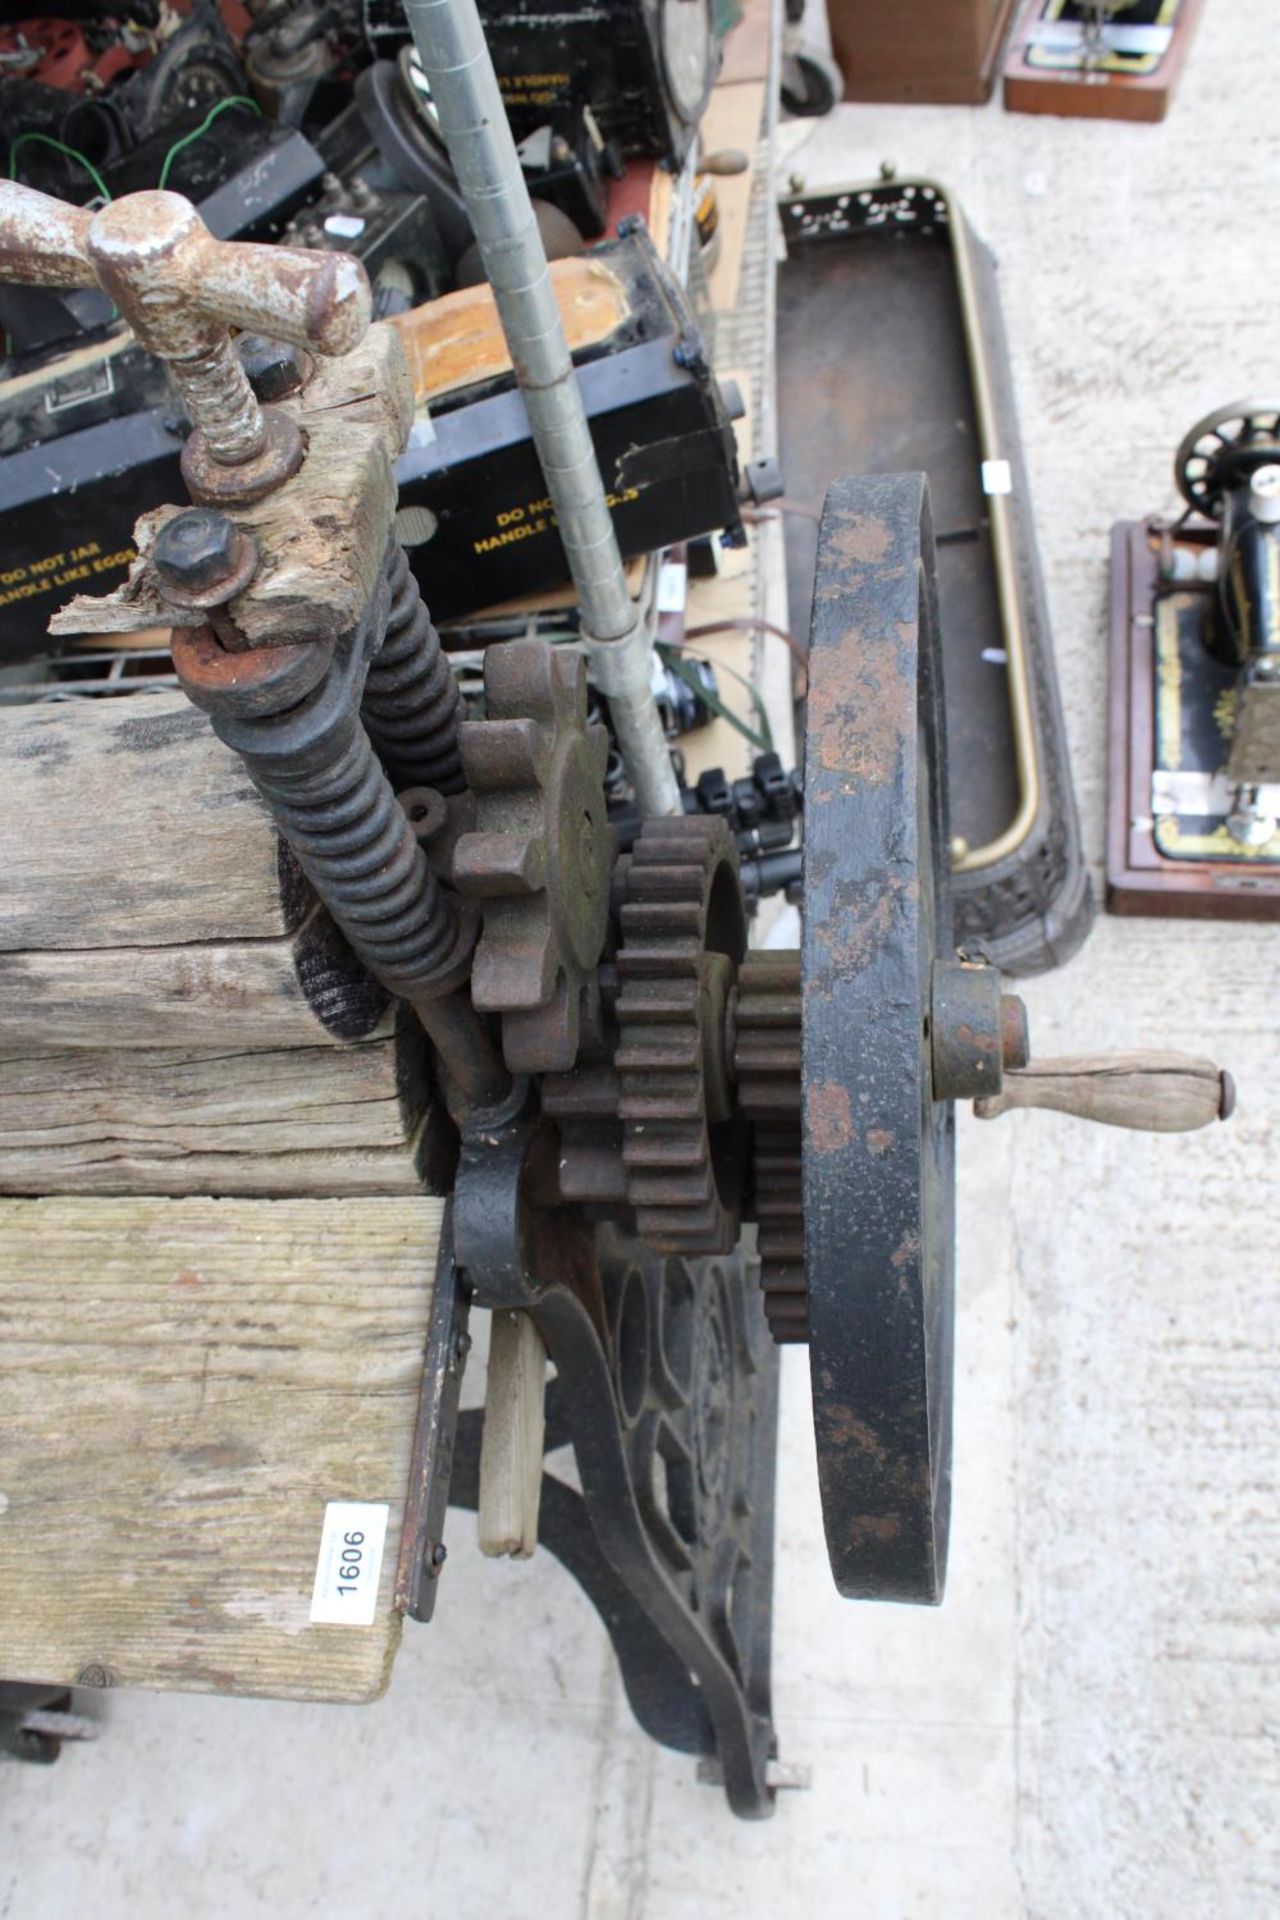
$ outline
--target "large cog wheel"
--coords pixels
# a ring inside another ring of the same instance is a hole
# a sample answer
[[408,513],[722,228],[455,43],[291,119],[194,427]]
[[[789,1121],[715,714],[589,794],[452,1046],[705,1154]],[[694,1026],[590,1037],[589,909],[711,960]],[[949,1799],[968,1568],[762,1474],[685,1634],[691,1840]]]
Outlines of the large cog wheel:
[[801,969],[799,952],[792,950],[749,952],[740,968],[731,1019],[733,1062],[740,1105],[752,1124],[751,1181],[747,1212],[756,1220],[765,1314],[773,1337],[779,1344],[800,1343],[808,1339],[808,1302],[804,1260],[802,1125]]
[[581,656],[534,640],[491,645],[485,659],[486,719],[464,723],[458,731],[462,766],[476,802],[476,828],[458,838],[452,872],[457,889],[483,902],[483,928],[471,975],[472,1000],[480,1010],[502,1015],[503,1055],[513,1073],[563,1072],[571,1067],[578,1053],[584,1005],[594,1005],[596,975],[607,928],[614,849],[602,784],[609,742],[604,727],[588,722],[586,665]]
[[735,1246],[740,1222],[740,1169],[744,1156],[743,1118],[732,1096],[726,1040],[727,1003],[737,966],[746,950],[747,927],[734,840],[726,821],[713,815],[653,818],[643,828],[623,875],[616,1016],[620,1035],[614,1059],[627,1194],[640,1237],[655,1251],[672,1254],[723,1253]]

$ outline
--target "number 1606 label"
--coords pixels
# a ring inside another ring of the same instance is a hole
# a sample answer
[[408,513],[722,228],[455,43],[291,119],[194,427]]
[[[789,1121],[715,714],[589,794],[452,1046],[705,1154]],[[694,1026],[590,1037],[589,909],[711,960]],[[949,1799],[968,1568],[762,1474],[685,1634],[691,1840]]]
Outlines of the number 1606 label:
[[386,1503],[329,1502],[326,1508],[310,1613],[311,1623],[368,1626],[375,1621],[380,1571],[390,1510]]

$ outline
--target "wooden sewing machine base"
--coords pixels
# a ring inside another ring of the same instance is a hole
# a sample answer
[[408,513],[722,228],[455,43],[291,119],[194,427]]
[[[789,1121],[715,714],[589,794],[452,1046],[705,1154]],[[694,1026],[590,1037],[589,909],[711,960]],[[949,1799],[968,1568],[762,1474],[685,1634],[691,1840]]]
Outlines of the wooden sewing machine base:
[[[1113,530],[1111,568],[1110,714],[1106,907],[1114,914],[1252,920],[1280,920],[1280,833],[1262,848],[1244,848],[1230,836],[1225,821],[1232,800],[1224,769],[1230,742],[1236,675],[1213,660],[1200,640],[1206,589],[1166,585],[1159,576],[1160,544],[1167,527],[1156,521],[1118,523]],[[1214,545],[1217,531],[1202,522],[1178,530],[1179,545],[1204,548]]]
[[1060,51],[1044,44],[1040,36],[1058,26],[1066,27],[1064,0],[1030,0],[1014,30],[1004,70],[1003,97],[1007,111],[1157,123],[1165,118],[1204,0],[1163,0],[1157,25],[1171,30],[1165,50],[1148,63],[1134,61],[1134,71],[1119,71],[1114,65],[1086,71],[1068,49]]

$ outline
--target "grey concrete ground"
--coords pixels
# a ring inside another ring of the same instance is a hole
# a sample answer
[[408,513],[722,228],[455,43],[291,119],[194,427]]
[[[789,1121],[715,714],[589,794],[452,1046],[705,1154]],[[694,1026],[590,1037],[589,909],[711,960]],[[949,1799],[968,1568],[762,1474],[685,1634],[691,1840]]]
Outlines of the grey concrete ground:
[[[856,1920],[1260,1919],[1280,1912],[1276,1542],[1276,997],[1280,931],[1103,920],[1080,958],[1027,993],[1041,1052],[1159,1041],[1219,1054],[1239,1077],[1241,1108],[1234,1126],[1187,1139],[1141,1139],[1042,1115],[962,1128],[957,1496],[950,1592],[937,1615],[844,1605],[831,1590],[821,1545],[802,1364],[788,1357],[780,1464],[776,1698],[784,1754],[813,1765],[814,1783],[761,1828],[736,1825],[686,1760],[650,1748],[628,1722],[600,1626],[567,1577],[543,1558],[524,1568],[482,1565],[459,1522],[437,1624],[409,1633],[389,1699],[366,1711],[133,1697],[110,1700],[105,1738],[48,1771],[0,1771],[0,1915],[39,1920],[397,1913],[467,1920],[711,1920],[711,1916],[856,1916]],[[1170,453],[1187,424],[1218,402],[1280,387],[1276,308],[1280,61],[1276,0],[1211,0],[1173,114],[1161,129],[1016,118],[1000,111],[842,109],[825,125],[788,130],[810,182],[863,176],[887,157],[950,182],[999,254],[1088,851],[1096,864],[1103,845],[1106,548],[1110,522],[1171,501]]]

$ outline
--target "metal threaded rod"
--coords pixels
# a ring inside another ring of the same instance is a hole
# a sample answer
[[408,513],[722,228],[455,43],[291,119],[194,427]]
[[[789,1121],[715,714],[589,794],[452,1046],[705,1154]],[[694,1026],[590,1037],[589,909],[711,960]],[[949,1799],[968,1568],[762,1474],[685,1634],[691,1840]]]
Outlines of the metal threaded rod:
[[620,551],[550,276],[545,252],[474,0],[405,0],[405,11],[495,300],[555,512],[562,544],[579,599],[590,661],[606,691],[627,770],[643,811],[654,814],[680,813],[680,793],[649,684],[650,636],[640,623],[627,586]]
[[235,466],[258,456],[266,441],[266,423],[240,361],[225,336],[199,356],[171,359],[169,363],[193,423],[199,426],[211,456],[222,464]]
[[362,703],[364,723],[394,787],[426,786],[448,795],[459,793],[466,786],[456,745],[461,702],[454,675],[399,541],[392,542],[384,569],[390,592],[390,611],[384,640],[370,667]]

